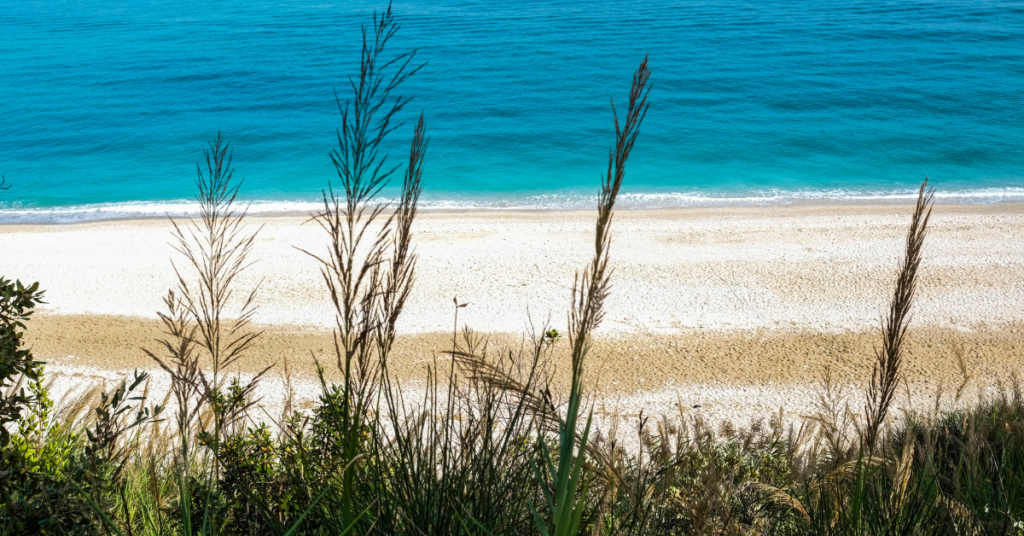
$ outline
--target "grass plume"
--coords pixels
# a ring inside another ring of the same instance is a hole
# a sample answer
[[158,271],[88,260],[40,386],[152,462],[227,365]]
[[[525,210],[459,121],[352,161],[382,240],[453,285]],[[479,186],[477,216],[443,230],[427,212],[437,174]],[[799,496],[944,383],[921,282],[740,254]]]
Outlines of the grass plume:
[[911,316],[911,310],[916,292],[924,242],[931,213],[934,193],[928,189],[928,182],[926,178],[921,185],[906,238],[904,254],[882,333],[882,345],[876,351],[865,409],[866,420],[864,440],[869,452],[873,450],[877,441],[879,431],[885,420],[902,376],[902,364],[904,345]]

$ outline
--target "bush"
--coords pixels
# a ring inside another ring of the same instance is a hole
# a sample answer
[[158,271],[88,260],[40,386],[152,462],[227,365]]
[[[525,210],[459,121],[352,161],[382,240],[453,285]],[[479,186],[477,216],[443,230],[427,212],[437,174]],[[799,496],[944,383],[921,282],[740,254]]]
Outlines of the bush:
[[39,290],[39,282],[26,287],[20,281],[12,282],[0,276],[0,448],[8,446],[10,435],[7,425],[20,419],[22,410],[29,404],[29,398],[19,386],[22,381],[38,381],[41,370],[42,363],[35,361],[30,350],[24,347],[24,336],[25,322],[29,320],[36,305],[42,303],[43,292]]

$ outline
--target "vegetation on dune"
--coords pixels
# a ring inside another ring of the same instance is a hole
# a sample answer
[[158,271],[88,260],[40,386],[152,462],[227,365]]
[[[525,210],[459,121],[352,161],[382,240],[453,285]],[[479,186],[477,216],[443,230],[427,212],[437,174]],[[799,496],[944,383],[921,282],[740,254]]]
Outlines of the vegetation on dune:
[[[626,164],[646,113],[650,71],[645,58],[634,75],[625,115],[615,117],[615,139],[599,194],[593,258],[577,277],[570,297],[567,333],[544,326],[525,348],[496,350],[471,331],[458,332],[458,300],[451,350],[432,362],[422,394],[413,399],[388,369],[397,323],[416,278],[416,255],[412,239],[428,142],[423,116],[415,126],[406,164],[390,165],[382,149],[388,136],[402,128],[395,119],[409,100],[394,97],[400,85],[418,70],[413,53],[388,56],[387,44],[399,29],[389,8],[365,30],[359,75],[351,80],[352,100],[339,104],[341,125],[332,157],[339,179],[323,193],[323,207],[311,217],[325,232],[327,250],[307,252],[319,266],[335,314],[334,360],[315,363],[322,391],[309,412],[293,408],[290,395],[280,416],[266,424],[256,412],[255,389],[266,371],[246,379],[231,369],[261,335],[250,324],[259,287],[240,289],[238,275],[248,269],[255,235],[245,224],[245,208],[237,204],[229,144],[219,135],[209,146],[197,178],[199,218],[174,224],[174,245],[184,259],[160,316],[166,335],[146,352],[171,379],[171,391],[161,398],[148,391],[147,374],[138,372],[107,391],[92,389],[58,405],[50,399],[40,364],[24,345],[23,332],[43,292],[0,278],[0,534],[237,535],[331,534],[487,535],[670,534],[936,534],[1024,534],[1024,399],[1020,382],[1013,376],[995,394],[953,412],[894,412],[894,399],[903,375],[902,358],[931,208],[927,179],[922,185],[906,240],[906,247],[865,398],[864,416],[853,412],[825,370],[816,413],[788,426],[782,413],[740,430],[726,422],[716,430],[699,418],[683,414],[595,428],[585,387],[592,334],[600,323],[611,287],[611,223]],[[544,360],[564,336],[572,351],[570,388],[564,401],[557,396]],[[380,190],[401,176],[400,195],[393,206],[378,201]],[[626,449],[618,431],[629,427],[638,447]],[[328,368],[337,368],[338,383],[328,381]]]

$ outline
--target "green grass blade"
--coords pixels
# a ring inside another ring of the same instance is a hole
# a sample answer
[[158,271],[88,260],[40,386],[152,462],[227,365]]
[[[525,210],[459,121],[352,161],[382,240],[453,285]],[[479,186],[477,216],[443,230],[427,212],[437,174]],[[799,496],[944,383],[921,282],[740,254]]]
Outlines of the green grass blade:
[[101,519],[107,527],[113,531],[119,536],[126,536],[117,526],[113,521],[95,502],[78,484],[69,480],[69,484],[86,500],[90,507]]

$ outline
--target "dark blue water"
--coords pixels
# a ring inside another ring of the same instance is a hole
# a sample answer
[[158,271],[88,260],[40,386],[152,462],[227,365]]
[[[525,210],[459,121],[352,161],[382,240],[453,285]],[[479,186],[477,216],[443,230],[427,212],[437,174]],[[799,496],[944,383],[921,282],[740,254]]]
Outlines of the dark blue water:
[[[1024,3],[985,1],[768,1],[516,2],[492,1],[449,3],[420,1],[393,5],[403,25],[392,50],[416,49],[425,66],[401,91],[414,99],[391,148],[395,158],[403,158],[416,114],[424,112],[431,138],[426,167],[427,206],[589,207],[613,137],[610,98],[624,105],[632,72],[648,52],[653,73],[650,111],[629,166],[624,205],[637,207],[719,203],[790,202],[797,199],[900,198],[929,176],[945,199],[973,202],[1024,200]],[[245,178],[243,194],[261,210],[303,208],[335,175],[328,157],[340,119],[333,92],[347,96],[346,80],[358,67],[361,26],[382,3],[101,1],[0,2],[0,171],[14,187],[0,194],[0,221],[61,221],[176,211],[192,195],[195,166],[205,142],[221,130],[233,144],[237,174]]]

